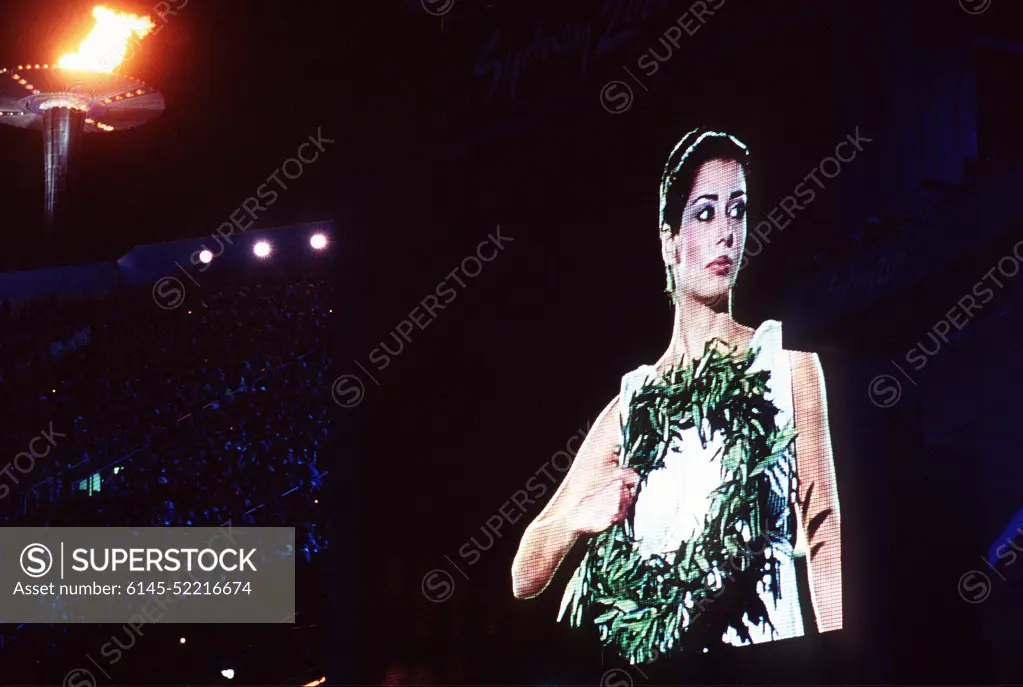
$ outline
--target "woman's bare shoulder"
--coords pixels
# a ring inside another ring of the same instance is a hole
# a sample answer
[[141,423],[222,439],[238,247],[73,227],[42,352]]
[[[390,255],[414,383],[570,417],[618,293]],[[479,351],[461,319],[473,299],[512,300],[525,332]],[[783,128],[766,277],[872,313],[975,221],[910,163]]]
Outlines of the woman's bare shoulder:
[[[814,376],[819,371],[819,358],[817,354],[809,351],[795,349],[784,346],[784,340],[782,337],[782,350],[788,354],[792,371],[797,374],[810,376]],[[778,330],[780,336],[783,336],[783,326],[781,322],[773,321],[772,323]]]
[[749,350],[753,344],[756,334],[756,330],[733,321],[729,333],[729,339],[726,343],[729,347],[740,352],[744,352]]
[[755,332],[755,329],[739,323],[733,321],[733,330],[741,333],[741,336],[745,336],[752,337]]
[[793,350],[788,350],[788,355],[792,378],[793,388],[801,390],[797,397],[797,402],[809,393],[811,389],[816,391],[822,387],[824,382],[823,371],[818,355],[812,352]]

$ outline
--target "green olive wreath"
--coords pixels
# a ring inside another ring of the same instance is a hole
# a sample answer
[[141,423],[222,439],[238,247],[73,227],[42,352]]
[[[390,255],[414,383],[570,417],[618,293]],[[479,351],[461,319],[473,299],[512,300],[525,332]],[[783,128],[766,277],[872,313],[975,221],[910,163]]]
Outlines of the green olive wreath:
[[[567,586],[557,620],[568,616],[571,626],[579,628],[588,617],[599,627],[601,641],[633,664],[643,664],[684,651],[699,650],[720,642],[730,626],[748,641],[744,616],[757,623],[769,620],[765,605],[757,593],[757,584],[767,579],[777,597],[777,569],[767,546],[750,558],[751,542],[776,536],[765,529],[767,508],[766,473],[778,469],[797,433],[792,429],[779,429],[776,424],[777,407],[766,398],[768,371],[751,371],[756,352],[751,350],[741,356],[718,339],[708,343],[703,356],[644,383],[631,400],[628,424],[622,425],[625,446],[630,446],[621,463],[639,473],[641,490],[651,472],[662,467],[670,446],[689,428],[696,428],[703,448],[716,432],[725,439],[715,457],[721,460],[722,483],[713,493],[702,533],[669,555],[641,556],[629,519],[588,540],[588,550]],[[727,567],[736,572],[722,585],[722,571]],[[699,612],[714,603],[714,613]]]

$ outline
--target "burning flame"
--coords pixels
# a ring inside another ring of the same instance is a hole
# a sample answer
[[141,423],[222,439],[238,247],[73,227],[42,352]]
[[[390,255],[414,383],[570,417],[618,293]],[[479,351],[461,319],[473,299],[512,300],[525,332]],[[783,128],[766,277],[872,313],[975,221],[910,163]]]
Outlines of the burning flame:
[[148,16],[140,17],[134,14],[119,13],[98,5],[92,10],[96,23],[89,35],[81,42],[77,53],[63,55],[59,61],[59,66],[66,69],[75,69],[109,73],[122,63],[133,35],[137,35],[139,39],[145,37],[155,26]]

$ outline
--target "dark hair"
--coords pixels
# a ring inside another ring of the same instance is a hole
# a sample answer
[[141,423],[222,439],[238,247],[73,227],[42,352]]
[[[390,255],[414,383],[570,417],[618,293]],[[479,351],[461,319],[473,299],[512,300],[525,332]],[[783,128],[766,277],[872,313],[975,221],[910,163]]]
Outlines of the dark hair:
[[748,178],[750,169],[748,148],[741,141],[727,133],[714,131],[701,127],[691,131],[684,136],[671,153],[665,166],[660,185],[660,201],[659,230],[667,224],[673,236],[680,230],[683,210],[688,200],[697,171],[705,162],[716,159],[732,160],[739,163]]

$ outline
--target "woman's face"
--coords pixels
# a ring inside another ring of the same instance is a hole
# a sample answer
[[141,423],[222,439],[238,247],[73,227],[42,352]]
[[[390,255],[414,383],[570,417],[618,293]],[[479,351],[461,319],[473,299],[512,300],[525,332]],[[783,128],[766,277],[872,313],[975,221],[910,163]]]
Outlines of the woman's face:
[[727,297],[736,280],[746,237],[746,179],[741,165],[734,160],[714,159],[703,163],[696,173],[688,201],[683,209],[681,228],[674,237],[662,227],[662,253],[666,264],[674,267],[676,278],[676,293],[681,296],[688,296],[702,302],[716,303]]

